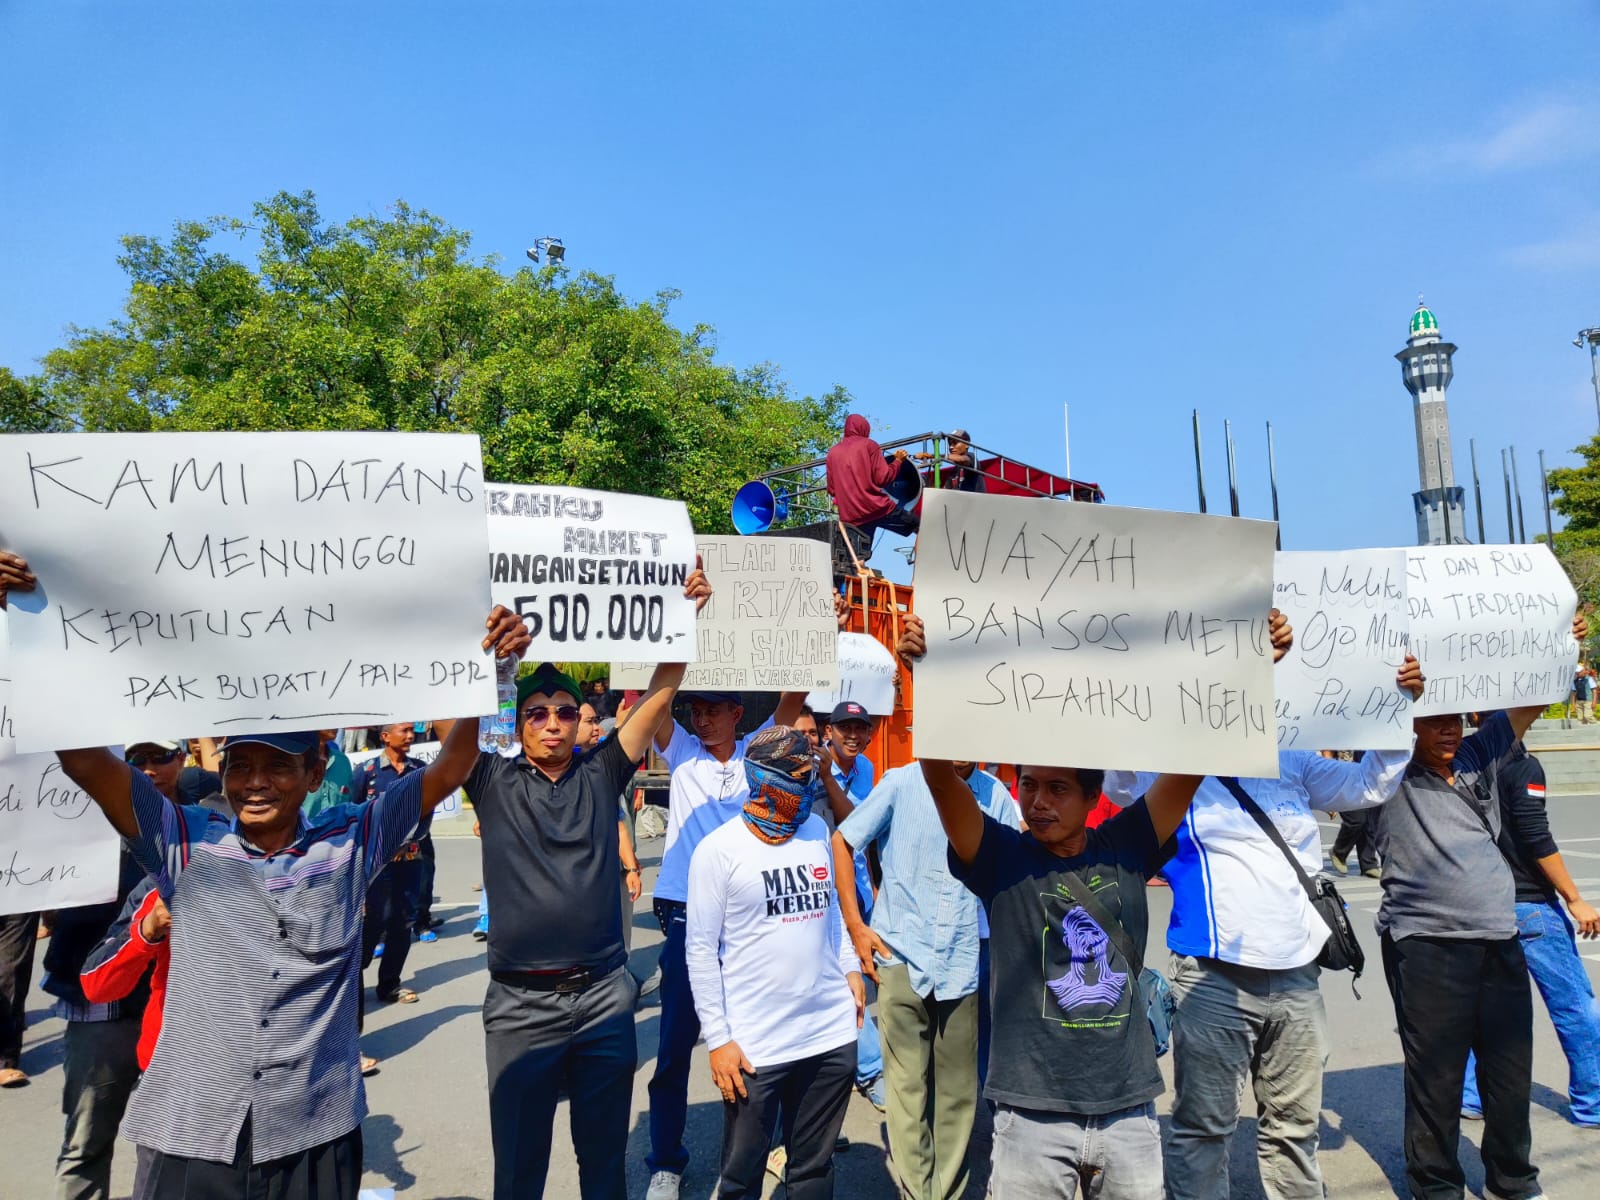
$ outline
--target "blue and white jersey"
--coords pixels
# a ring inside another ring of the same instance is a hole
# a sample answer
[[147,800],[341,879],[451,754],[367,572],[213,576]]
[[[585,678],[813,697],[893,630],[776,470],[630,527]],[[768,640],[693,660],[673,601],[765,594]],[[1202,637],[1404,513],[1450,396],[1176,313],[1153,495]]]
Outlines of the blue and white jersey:
[[[1176,834],[1177,850],[1162,872],[1172,888],[1173,908],[1168,931],[1168,948],[1176,954],[1210,958],[1261,969],[1288,969],[1314,962],[1329,934],[1283,854],[1216,777],[1205,778]],[[1396,792],[1410,760],[1410,751],[1371,751],[1358,763],[1323,758],[1312,751],[1282,751],[1279,779],[1241,779],[1240,784],[1272,821],[1309,875],[1322,870],[1322,846],[1314,811],[1339,812],[1385,804]],[[1104,791],[1115,803],[1125,806],[1144,794],[1157,777],[1153,773],[1108,772]]]

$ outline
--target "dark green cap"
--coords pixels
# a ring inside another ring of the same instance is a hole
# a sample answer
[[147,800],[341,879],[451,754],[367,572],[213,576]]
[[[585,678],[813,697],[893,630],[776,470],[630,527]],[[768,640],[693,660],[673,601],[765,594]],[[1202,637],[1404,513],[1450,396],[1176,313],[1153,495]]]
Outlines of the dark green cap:
[[517,705],[519,710],[531,694],[542,692],[552,696],[559,692],[566,692],[571,696],[575,705],[583,702],[581,689],[575,681],[551,662],[539,663],[533,672],[519,679],[517,687]]

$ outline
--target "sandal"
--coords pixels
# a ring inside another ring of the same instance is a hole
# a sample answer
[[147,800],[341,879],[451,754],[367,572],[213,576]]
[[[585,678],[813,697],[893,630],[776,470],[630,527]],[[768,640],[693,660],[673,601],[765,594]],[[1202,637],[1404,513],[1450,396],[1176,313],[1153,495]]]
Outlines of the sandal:
[[0,1069],[0,1088],[15,1088],[25,1086],[29,1083],[29,1078],[26,1073],[17,1068]]
[[360,1074],[364,1077],[370,1076],[375,1074],[379,1071],[380,1063],[380,1059],[365,1055],[360,1055]]
[[409,1004],[416,1003],[419,999],[418,994],[408,988],[401,988],[390,994],[377,996],[382,1003],[394,1003]]

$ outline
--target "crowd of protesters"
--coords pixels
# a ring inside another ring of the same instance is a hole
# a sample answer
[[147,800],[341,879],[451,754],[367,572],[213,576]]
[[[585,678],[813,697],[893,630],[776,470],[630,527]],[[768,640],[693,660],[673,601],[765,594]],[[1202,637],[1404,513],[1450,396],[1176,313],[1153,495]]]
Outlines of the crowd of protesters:
[[[1331,932],[1306,882],[1323,868],[1316,813],[1360,814],[1382,872],[1378,927],[1404,1063],[1406,1177],[1414,1197],[1461,1197],[1460,1119],[1481,1117],[1487,1185],[1506,1200],[1540,1196],[1529,1131],[1533,972],[1571,1062],[1571,1120],[1600,1127],[1600,1016],[1574,941],[1600,932],[1548,832],[1542,778],[1520,741],[1539,709],[1485,714],[1469,737],[1460,716],[1418,718],[1412,750],[1343,758],[1284,751],[1277,779],[1224,779],[1018,764],[1014,795],[982,763],[925,760],[882,773],[865,755],[877,719],[857,704],[814,713],[792,692],[749,734],[738,693],[689,693],[687,729],[670,715],[686,668],[667,663],[617,710],[546,662],[518,678],[514,752],[479,750],[477,719],[433,722],[436,757],[417,760],[410,723],[375,730],[382,753],[353,769],[333,730],[234,734],[221,743],[149,737],[123,749],[60,751],[61,766],[125,839],[116,900],[56,914],[42,967],[66,1027],[60,1197],[106,1197],[118,1131],[136,1150],[135,1200],[193,1197],[355,1198],[361,1182],[365,1076],[379,1067],[360,1051],[365,969],[376,960],[379,1003],[415,1003],[403,975],[411,942],[435,937],[430,814],[460,788],[471,803],[482,847],[488,984],[483,1010],[495,1200],[544,1195],[558,1099],[567,1098],[583,1198],[625,1198],[641,982],[627,968],[633,910],[642,886],[627,794],[652,749],[671,771],[665,839],[652,908],[661,928],[659,1038],[651,1077],[647,1200],[675,1200],[692,1165],[684,1139],[692,1048],[703,1038],[724,1114],[720,1161],[699,1168],[720,1197],[760,1197],[769,1172],[798,1200],[832,1196],[834,1154],[852,1094],[885,1113],[889,1171],[903,1197],[949,1200],[966,1192],[979,1100],[993,1112],[992,1197],[1225,1197],[1242,1093],[1252,1089],[1261,1180],[1272,1197],[1321,1198],[1317,1124],[1330,1045],[1318,965]],[[0,1086],[18,1086],[21,1021],[38,916],[0,918]],[[1147,886],[1159,873],[1172,889],[1171,980],[1146,967]],[[529,637],[517,616],[497,607],[484,621],[484,651],[520,657]],[[1176,1079],[1170,1133],[1163,1139],[1154,1109],[1168,1037]],[[24,561],[0,550],[0,596],[36,585]],[[897,651],[909,670],[926,651],[921,621],[908,615]],[[1418,696],[1422,672],[1408,657],[1394,686]],[[1274,612],[1270,643],[1281,659],[1294,636]],[[684,593],[703,606],[711,585],[696,569]]]

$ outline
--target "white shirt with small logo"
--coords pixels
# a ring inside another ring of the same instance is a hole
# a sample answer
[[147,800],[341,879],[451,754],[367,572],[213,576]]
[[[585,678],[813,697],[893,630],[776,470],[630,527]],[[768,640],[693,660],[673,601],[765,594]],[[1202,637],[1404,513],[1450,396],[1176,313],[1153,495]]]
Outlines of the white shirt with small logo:
[[775,846],[758,839],[743,818],[731,820],[702,838],[689,866],[686,939],[687,970],[707,1047],[712,1051],[733,1040],[757,1069],[813,1057],[853,1043],[857,1034],[855,1004],[846,976],[861,969],[851,941],[844,934],[835,892],[829,834],[821,818],[813,813],[792,839]]

